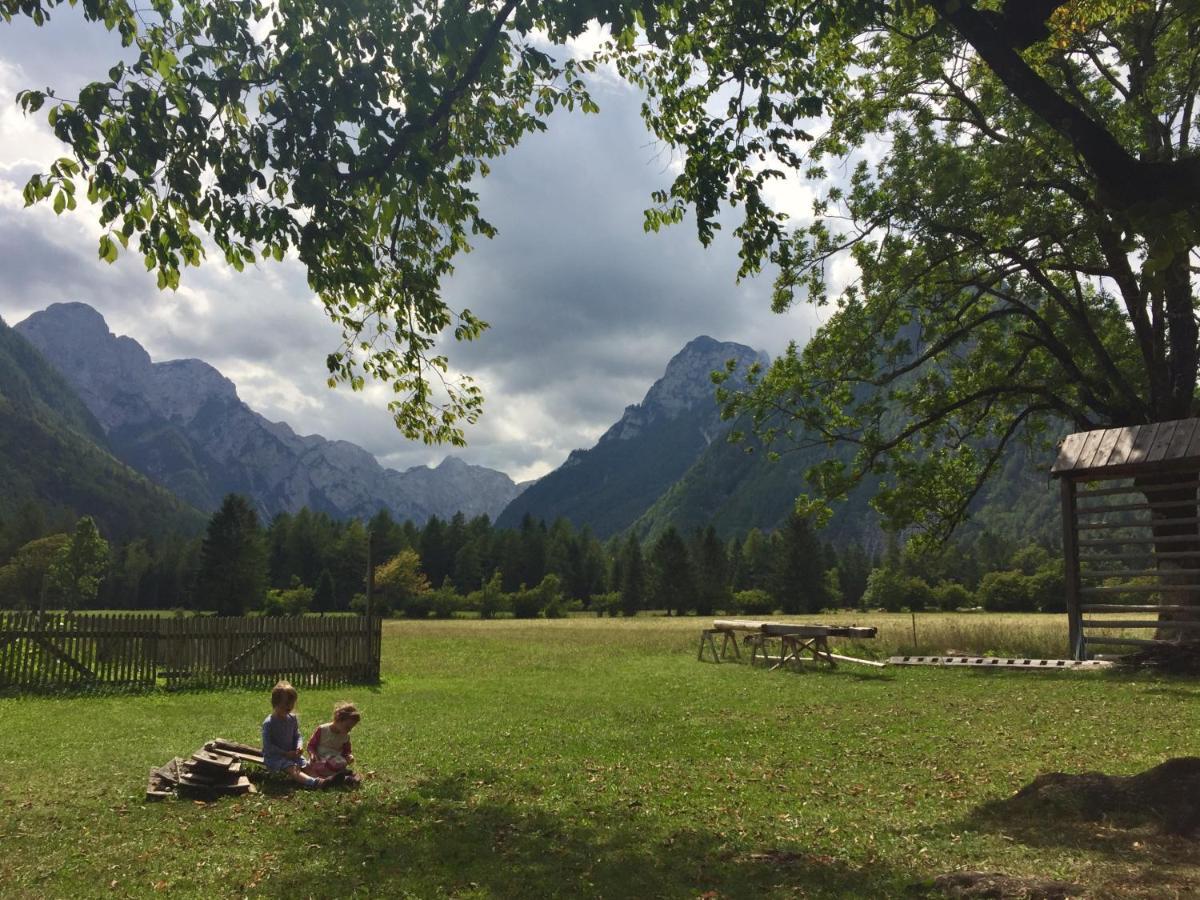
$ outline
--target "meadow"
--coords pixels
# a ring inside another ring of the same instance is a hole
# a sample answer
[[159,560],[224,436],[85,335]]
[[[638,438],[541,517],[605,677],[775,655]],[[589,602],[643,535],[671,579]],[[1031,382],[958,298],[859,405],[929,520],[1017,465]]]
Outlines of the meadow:
[[[882,897],[926,895],[932,877],[957,870],[995,871],[1078,882],[1093,897],[1175,897],[1200,893],[1200,844],[1145,825],[1016,815],[1002,803],[1041,772],[1133,774],[1173,757],[1195,754],[1200,725],[1200,684],[1141,673],[1029,673],[846,666],[796,673],[696,662],[700,618],[639,617],[632,619],[394,621],[385,624],[383,682],[378,686],[302,691],[298,711],[306,730],[327,719],[333,701],[350,697],[365,710],[353,742],[367,780],[360,790],[298,791],[269,780],[256,795],[210,803],[142,801],[147,770],[216,736],[253,742],[269,706],[265,691],[229,691],[0,698],[0,801],[1,881],[5,897],[181,896],[344,897]],[[918,615],[916,650],[1060,656],[1065,646],[1065,616]],[[877,656],[913,651],[910,616],[857,613],[852,619],[881,628],[878,640],[838,646],[842,653]]]

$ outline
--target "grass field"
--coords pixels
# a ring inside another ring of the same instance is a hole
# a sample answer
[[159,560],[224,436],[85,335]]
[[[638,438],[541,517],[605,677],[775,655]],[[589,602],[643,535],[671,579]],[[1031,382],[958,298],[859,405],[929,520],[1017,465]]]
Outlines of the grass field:
[[[1167,897],[1200,895],[1200,843],[1109,823],[1013,819],[990,808],[1044,771],[1140,772],[1170,757],[1198,754],[1200,684],[1142,676],[847,667],[796,674],[696,662],[698,619],[398,622],[385,625],[383,685],[373,688],[302,692],[298,710],[306,729],[327,719],[332,701],[349,696],[365,710],[354,747],[369,778],[359,791],[303,792],[270,782],[259,795],[207,804],[141,801],[148,769],[218,736],[254,742],[269,705],[262,691],[0,699],[0,788],[1,890],[5,897],[179,896],[606,897],[919,897],[913,885],[958,868],[1077,880],[1095,897]],[[1065,643],[1062,617],[959,616],[918,616],[919,650],[1038,654]],[[911,650],[911,618],[859,613],[858,621],[881,626],[873,654]],[[856,655],[873,648],[866,643],[841,648]]]

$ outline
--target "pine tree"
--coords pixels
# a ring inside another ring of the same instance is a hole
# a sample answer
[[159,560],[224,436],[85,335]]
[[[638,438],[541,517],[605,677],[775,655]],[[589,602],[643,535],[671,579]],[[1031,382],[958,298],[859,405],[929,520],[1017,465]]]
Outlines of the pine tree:
[[789,614],[819,612],[827,603],[824,578],[824,554],[807,518],[793,512],[780,531],[775,573],[775,595],[783,611]]
[[701,615],[711,615],[716,609],[728,609],[730,598],[730,591],[728,581],[728,561],[724,547],[717,536],[715,528],[711,524],[700,534],[695,546],[695,562],[694,567],[696,574],[695,599],[696,611]]
[[619,566],[621,605],[623,615],[631,617],[646,606],[646,570],[640,544],[634,535],[630,534],[621,552]]
[[664,607],[669,615],[674,611],[681,616],[695,605],[694,577],[686,545],[674,527],[670,525],[657,540],[651,554],[653,597],[656,604]]
[[214,609],[221,615],[242,615],[248,610],[261,604],[267,587],[268,563],[266,546],[256,513],[245,498],[236,494],[229,494],[210,521],[201,548],[196,590],[198,603]]
[[336,607],[335,587],[333,577],[328,568],[322,570],[313,594],[312,607],[314,611],[322,613],[334,611]]

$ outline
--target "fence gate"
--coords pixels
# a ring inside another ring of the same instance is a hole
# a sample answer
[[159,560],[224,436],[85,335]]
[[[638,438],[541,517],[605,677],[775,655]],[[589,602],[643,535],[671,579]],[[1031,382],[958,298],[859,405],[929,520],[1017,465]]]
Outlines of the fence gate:
[[170,618],[147,614],[42,614],[31,612],[0,612],[0,687],[26,689],[104,685],[154,686],[162,676],[168,687],[186,685],[263,685],[285,678],[305,687],[345,682],[378,682],[380,673],[382,619],[353,616],[285,618],[209,617]]
[[[1092,645],[1153,647],[1189,644],[1200,640],[1200,541],[1197,490],[1200,485],[1200,419],[1188,419],[1073,434],[1065,439],[1051,473],[1061,479],[1064,551],[1071,650],[1076,660],[1088,659]],[[1139,630],[1151,636],[1129,637],[1127,630]]]
[[347,617],[254,618],[206,617],[164,619],[160,639],[160,662],[169,687],[187,683],[260,684],[286,678],[299,686],[351,682],[375,681],[379,679],[381,620],[377,618]]
[[34,689],[62,686],[119,685],[155,685],[157,672],[158,617],[144,614],[106,615],[42,614],[34,612],[0,612],[0,685]]

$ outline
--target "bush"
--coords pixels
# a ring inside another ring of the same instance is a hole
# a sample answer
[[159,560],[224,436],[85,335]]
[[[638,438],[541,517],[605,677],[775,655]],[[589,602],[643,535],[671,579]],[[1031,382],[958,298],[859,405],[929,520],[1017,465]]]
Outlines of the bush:
[[607,613],[610,617],[620,615],[621,611],[621,595],[619,591],[602,594],[596,594],[589,597],[588,608],[600,618]]
[[864,606],[881,608],[885,610],[895,612],[906,608],[915,611],[920,611],[930,605],[933,599],[933,591],[922,578],[906,576],[897,570],[886,565],[871,571],[863,597]]
[[468,602],[472,608],[477,609],[482,619],[489,619],[493,618],[507,607],[509,597],[502,592],[502,576],[498,569],[480,590],[469,595]]
[[1031,591],[1038,609],[1044,612],[1066,612],[1066,595],[1065,577],[1062,561],[1052,561],[1031,577]]
[[506,595],[507,600],[515,618],[522,619],[529,619],[536,618],[541,610],[541,600],[540,593],[535,589],[529,589],[522,585],[517,592]]
[[1027,576],[1016,570],[986,573],[981,581],[978,593],[979,600],[986,610],[997,612],[1024,612],[1037,610],[1037,603],[1035,577]]
[[307,587],[300,586],[282,590],[268,590],[264,602],[262,610],[264,616],[301,616],[311,608],[312,604],[314,591]]
[[774,597],[766,591],[759,589],[751,589],[735,593],[733,597],[734,610],[740,614],[755,615],[769,615],[773,613],[776,605]]
[[438,619],[448,619],[463,606],[463,599],[455,590],[452,585],[447,583],[427,596],[432,610],[433,616]]
[[971,593],[960,584],[953,582],[943,582],[933,589],[933,600],[938,609],[952,611],[974,605],[974,599]]
[[402,614],[406,617],[416,619],[428,618],[433,608],[433,593],[422,593],[407,597],[403,602],[401,609]]
[[566,614],[565,602],[562,590],[560,576],[551,573],[546,575],[536,589],[540,604],[540,612],[547,618],[564,618]]

